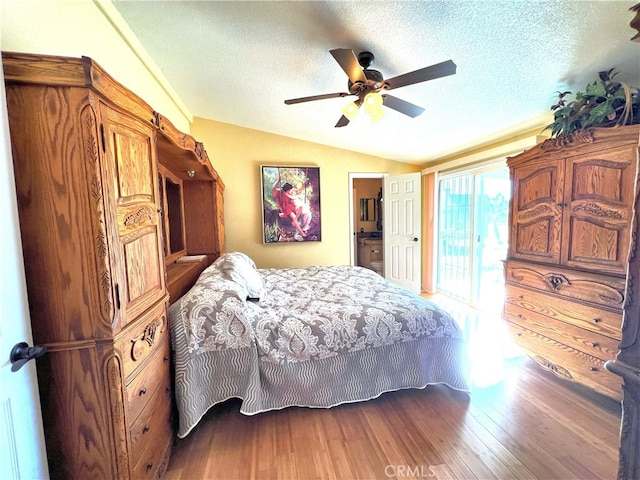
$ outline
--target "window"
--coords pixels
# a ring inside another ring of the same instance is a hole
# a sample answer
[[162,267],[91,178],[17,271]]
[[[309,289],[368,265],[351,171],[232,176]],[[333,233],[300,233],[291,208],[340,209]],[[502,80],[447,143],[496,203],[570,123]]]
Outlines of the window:
[[438,192],[437,276],[436,281],[437,290],[487,311],[495,311],[501,308],[504,285],[502,261],[507,257],[508,207],[510,195],[510,184],[508,168],[503,166],[439,176]]

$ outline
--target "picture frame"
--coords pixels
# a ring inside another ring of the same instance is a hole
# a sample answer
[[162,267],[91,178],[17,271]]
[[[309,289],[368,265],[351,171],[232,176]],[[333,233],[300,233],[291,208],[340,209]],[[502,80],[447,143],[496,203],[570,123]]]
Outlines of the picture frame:
[[307,166],[278,166],[266,165],[261,167],[263,244],[300,243],[321,241],[320,182],[320,176],[319,167]]

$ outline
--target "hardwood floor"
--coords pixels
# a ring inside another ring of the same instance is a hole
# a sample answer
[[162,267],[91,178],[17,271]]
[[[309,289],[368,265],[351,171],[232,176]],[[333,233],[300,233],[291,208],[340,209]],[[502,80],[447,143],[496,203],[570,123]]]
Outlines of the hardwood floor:
[[504,380],[491,386],[473,389],[471,396],[442,386],[430,386],[423,390],[406,390],[388,393],[372,401],[324,409],[290,408],[249,417],[240,414],[238,400],[231,400],[213,408],[187,438],[176,442],[165,479],[383,479],[387,478],[514,479],[612,479],[616,477],[620,408],[617,402],[571,385],[542,370],[529,359],[519,358],[506,362]]

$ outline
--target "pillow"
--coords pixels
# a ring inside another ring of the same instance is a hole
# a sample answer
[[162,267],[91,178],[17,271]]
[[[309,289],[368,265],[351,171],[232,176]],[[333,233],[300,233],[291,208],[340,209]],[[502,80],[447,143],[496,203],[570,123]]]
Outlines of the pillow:
[[239,284],[247,293],[247,298],[257,299],[264,298],[266,294],[265,284],[261,274],[258,271],[255,264],[251,258],[242,252],[232,252],[224,254],[220,257],[209,267],[212,271],[216,270],[222,272],[222,276]]
[[182,320],[185,324],[185,329],[190,353],[236,348],[249,347],[253,341],[254,335],[246,311],[246,291],[235,282],[224,278],[211,275],[202,279],[185,295],[181,298],[179,303]]

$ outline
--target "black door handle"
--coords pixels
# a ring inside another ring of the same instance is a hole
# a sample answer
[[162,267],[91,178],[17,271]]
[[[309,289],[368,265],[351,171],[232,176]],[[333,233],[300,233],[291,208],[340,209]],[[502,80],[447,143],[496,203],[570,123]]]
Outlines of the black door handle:
[[418,242],[420,240],[416,237],[414,237],[413,240],[414,242]]
[[14,372],[18,371],[22,366],[30,360],[43,356],[47,351],[47,346],[37,346],[31,347],[25,342],[20,342],[13,347],[10,353],[10,360],[12,364],[11,371]]

